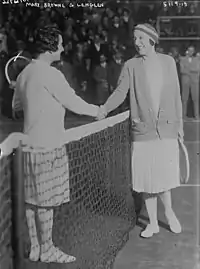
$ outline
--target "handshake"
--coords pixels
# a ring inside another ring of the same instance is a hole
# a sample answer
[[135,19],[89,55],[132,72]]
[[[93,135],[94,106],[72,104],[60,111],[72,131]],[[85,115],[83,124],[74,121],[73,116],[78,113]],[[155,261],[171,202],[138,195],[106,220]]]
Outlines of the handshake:
[[101,105],[98,110],[98,113],[95,119],[97,120],[101,120],[105,118],[106,118],[107,114],[105,107],[102,105]]

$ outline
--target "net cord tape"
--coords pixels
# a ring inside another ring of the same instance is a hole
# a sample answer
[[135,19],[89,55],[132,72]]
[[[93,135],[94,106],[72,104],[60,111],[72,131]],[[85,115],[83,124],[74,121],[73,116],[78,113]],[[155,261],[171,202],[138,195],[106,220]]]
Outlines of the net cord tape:
[[[64,134],[62,143],[60,144],[64,145],[68,143],[69,142],[80,140],[80,139],[92,134],[97,133],[102,130],[106,128],[111,127],[120,122],[125,120],[129,117],[130,111],[125,112],[112,117],[107,118],[103,120],[90,123],[83,126],[81,126],[73,128],[66,130]],[[0,158],[4,157],[2,156],[7,156],[13,152],[13,150],[19,147],[20,141],[22,142],[24,152],[45,152],[49,150],[50,150],[62,145],[54,145],[50,148],[38,148],[32,147],[32,144],[28,136],[28,135],[19,132],[15,132],[11,134],[0,144],[1,154]]]

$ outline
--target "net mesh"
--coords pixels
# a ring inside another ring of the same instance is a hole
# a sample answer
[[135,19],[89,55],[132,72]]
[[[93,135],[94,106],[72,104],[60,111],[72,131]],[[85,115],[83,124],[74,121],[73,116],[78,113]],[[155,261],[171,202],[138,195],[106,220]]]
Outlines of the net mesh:
[[11,155],[8,157],[4,158],[0,158],[0,268],[4,268],[6,269],[11,268],[12,264],[12,256],[11,235],[12,231],[11,227],[12,219],[11,193]]
[[[130,158],[130,145],[129,118],[120,120],[111,127],[106,127],[84,136],[78,140],[72,139],[65,143],[66,156],[65,161],[68,168],[64,179],[70,183],[66,187],[66,197],[70,197],[65,203],[55,207],[51,207],[47,209],[53,208],[53,240],[54,244],[65,253],[75,256],[77,260],[73,263],[63,264],[59,264],[60,268],[78,268],[85,269],[112,268],[114,260],[118,252],[123,246],[128,239],[128,233],[134,227],[136,220],[134,202],[130,186],[131,167]],[[56,167],[62,167],[63,158],[58,159],[62,152],[55,154],[55,151],[60,152],[59,149],[45,152],[30,150],[23,150],[23,162],[25,185],[27,178],[37,172],[37,174],[44,175],[43,179],[49,180],[53,170],[55,175],[51,180],[57,179],[56,169],[52,169],[53,165],[43,165],[51,160],[56,161]],[[32,263],[28,258],[30,251],[30,236],[25,211],[21,226],[21,233],[20,237],[23,241],[24,257],[24,268],[57,268],[58,264],[55,263],[51,264],[39,262]],[[33,212],[40,214],[42,209],[34,206],[29,205],[29,209]],[[49,215],[46,219],[47,223],[52,221],[52,216]],[[48,239],[49,230],[46,230],[46,238]],[[42,196],[46,197],[45,191]]]

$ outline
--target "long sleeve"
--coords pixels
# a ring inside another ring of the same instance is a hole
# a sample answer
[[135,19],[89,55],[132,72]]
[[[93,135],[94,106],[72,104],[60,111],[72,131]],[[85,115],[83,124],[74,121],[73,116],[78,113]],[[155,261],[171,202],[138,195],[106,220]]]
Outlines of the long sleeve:
[[69,84],[66,80],[64,76],[60,71],[56,70],[53,72],[57,72],[56,76],[56,80],[55,78],[49,79],[48,84],[46,88],[46,90],[52,94],[57,100],[59,102],[66,108],[71,111],[78,114],[92,116],[92,117],[96,117],[98,113],[98,106],[93,105],[86,102],[78,96],[76,95],[75,91],[71,88]]
[[180,90],[180,86],[178,76],[176,64],[174,60],[175,59],[172,59],[171,70],[171,75],[173,78],[175,90],[175,96],[176,108],[177,116],[179,123],[179,135],[182,139],[184,137],[183,124],[182,104]]
[[108,99],[104,105],[104,107],[107,113],[111,112],[112,111],[122,104],[126,97],[129,89],[130,88],[129,79],[129,73],[127,65],[125,64],[122,70],[118,81],[118,85],[114,92],[113,93]]

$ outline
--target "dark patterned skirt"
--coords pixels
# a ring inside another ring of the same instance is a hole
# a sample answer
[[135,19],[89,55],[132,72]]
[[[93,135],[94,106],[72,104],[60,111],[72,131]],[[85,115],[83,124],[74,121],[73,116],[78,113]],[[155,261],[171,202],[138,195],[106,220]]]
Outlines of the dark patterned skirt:
[[47,207],[58,206],[69,201],[70,200],[69,179],[69,168],[68,157],[66,153],[66,147],[62,145],[62,147],[51,150],[44,152],[33,150],[24,150],[24,176],[25,198],[26,203],[42,207]]

